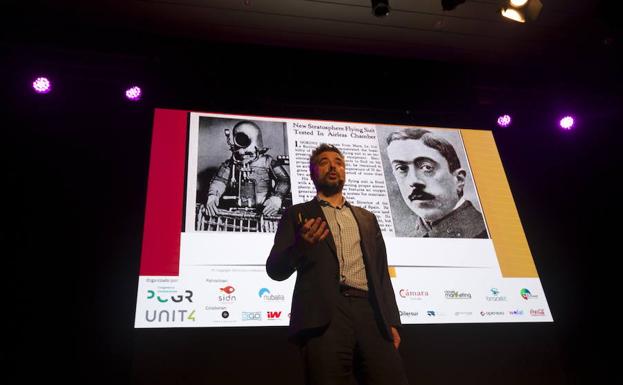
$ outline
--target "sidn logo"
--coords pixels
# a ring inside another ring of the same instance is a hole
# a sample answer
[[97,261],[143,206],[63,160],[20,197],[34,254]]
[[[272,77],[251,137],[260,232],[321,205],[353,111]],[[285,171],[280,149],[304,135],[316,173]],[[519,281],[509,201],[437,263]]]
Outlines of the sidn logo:
[[174,322],[183,322],[187,320],[195,322],[195,310],[189,311],[191,312],[187,316],[188,310],[159,310],[161,311],[154,310],[153,311],[146,310],[146,315],[145,315],[147,322],[157,322],[161,323]]

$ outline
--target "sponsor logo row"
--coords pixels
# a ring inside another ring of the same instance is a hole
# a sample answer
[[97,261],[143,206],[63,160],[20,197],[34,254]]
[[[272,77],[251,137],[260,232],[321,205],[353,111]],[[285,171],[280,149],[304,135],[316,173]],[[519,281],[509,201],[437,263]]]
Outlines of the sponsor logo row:
[[[195,309],[149,309],[144,311],[144,319],[147,323],[162,324],[190,324],[198,322],[198,311]],[[246,311],[238,312],[235,316],[227,310],[222,310],[219,317],[210,317],[210,320],[216,322],[220,321],[223,322],[227,321],[231,322],[242,321],[275,321],[289,319],[290,314],[282,310],[276,311]],[[211,310],[207,306],[205,310]]]
[[[503,302],[508,301],[509,297],[496,288],[491,288],[486,295],[483,295],[476,297],[470,292],[448,289],[439,294],[443,298],[447,300],[462,300],[483,299],[490,302]],[[396,291],[398,299],[413,300],[424,300],[434,296],[440,293],[434,293],[431,296],[431,292],[427,290],[415,290],[402,288]],[[530,290],[526,288],[522,288],[511,295],[513,296],[510,298],[521,298],[526,301],[538,299],[539,295],[532,294]]]
[[420,317],[462,317],[466,316],[487,317],[499,317],[503,316],[520,317],[528,316],[529,317],[546,317],[546,312],[544,308],[539,308],[537,309],[531,309],[527,310],[523,309],[516,309],[505,311],[491,311],[487,310],[473,311],[467,311],[463,310],[459,311],[452,311],[426,310],[421,312],[419,311],[400,311],[400,317],[405,319]]
[[[193,303],[193,291],[189,290],[185,290],[181,293],[173,287],[167,287],[161,286],[156,290],[147,290],[147,300],[154,301],[160,303],[165,303],[169,302],[174,303]],[[214,292],[212,299],[216,300],[219,303],[227,304],[228,303],[234,303],[238,300],[236,287],[230,285],[226,285],[218,288],[218,292]],[[286,298],[285,295],[277,293],[272,293],[267,287],[261,287],[253,297],[258,300],[266,303],[285,302]],[[250,296],[246,293],[248,298]]]
[[[486,317],[502,317],[506,316],[517,317],[545,317],[546,313],[544,308],[526,310],[522,309],[517,309],[506,311],[490,311],[486,310],[474,311],[462,311],[446,312],[435,310],[426,310],[422,312],[404,311],[400,311],[400,317],[403,319],[408,319],[420,317],[463,317],[467,316]],[[196,322],[198,318],[196,309],[169,309],[165,310],[149,309],[144,312],[144,319],[147,323],[168,324],[191,324]],[[239,312],[234,316],[229,311],[206,307],[206,310],[220,310],[220,318],[215,319],[211,316],[210,319],[215,322],[222,321],[236,322],[255,321],[276,321],[289,319],[290,314],[282,310],[268,311],[245,311]]]

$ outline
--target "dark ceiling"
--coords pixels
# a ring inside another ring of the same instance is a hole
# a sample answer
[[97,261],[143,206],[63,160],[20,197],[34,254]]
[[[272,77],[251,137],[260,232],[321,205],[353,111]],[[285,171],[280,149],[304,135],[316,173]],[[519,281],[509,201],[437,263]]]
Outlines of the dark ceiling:
[[442,11],[441,0],[390,0],[391,14],[382,18],[373,16],[369,0],[130,0],[126,1],[11,1],[5,6],[4,42],[40,43],[97,48],[107,45],[121,49],[137,49],[131,44],[149,46],[161,40],[182,39],[199,42],[256,44],[306,49],[370,54],[465,63],[524,63],[550,61],[562,63],[583,54],[604,55],[620,46],[620,28],[615,25],[613,11],[607,8],[606,2],[595,0],[543,0],[543,9],[537,21],[521,25],[499,15],[500,0],[469,0],[450,11]]

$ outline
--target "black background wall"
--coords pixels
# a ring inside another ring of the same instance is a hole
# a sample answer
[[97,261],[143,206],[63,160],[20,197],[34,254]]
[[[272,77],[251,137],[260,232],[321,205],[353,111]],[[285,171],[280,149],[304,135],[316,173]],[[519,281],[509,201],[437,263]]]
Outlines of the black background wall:
[[[149,36],[109,36],[86,43],[92,35],[63,44],[62,36],[42,36],[2,42],[2,126],[4,283],[3,317],[7,339],[2,360],[9,365],[13,383],[24,383],[36,377],[83,383],[192,384],[302,383],[297,351],[285,342],[286,328],[176,329],[133,330],[153,110],[157,107],[290,117],[487,129],[493,130],[528,240],[556,323],[550,324],[409,325],[404,330],[401,350],[412,384],[564,384],[601,383],[610,377],[610,360],[600,346],[616,338],[616,263],[620,205],[618,151],[620,137],[620,63],[607,54],[580,57],[575,62],[518,63],[516,68],[445,63],[255,46],[222,45]],[[47,73],[55,82],[51,95],[33,95],[29,85],[34,74]],[[578,114],[579,124],[573,132],[561,133],[554,124],[563,107]],[[125,102],[121,90],[135,81],[143,87],[146,97],[139,103]],[[493,126],[500,111],[513,114],[513,125],[503,130]]]

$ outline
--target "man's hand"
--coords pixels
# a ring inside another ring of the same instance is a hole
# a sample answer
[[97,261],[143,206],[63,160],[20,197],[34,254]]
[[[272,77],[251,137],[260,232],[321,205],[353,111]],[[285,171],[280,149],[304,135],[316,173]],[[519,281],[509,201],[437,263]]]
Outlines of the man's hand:
[[275,215],[281,207],[282,200],[280,197],[276,196],[271,196],[271,197],[265,200],[264,203],[263,215]]
[[207,200],[206,207],[207,211],[210,216],[216,216],[217,214],[217,206],[219,198],[215,195],[209,195]]
[[309,247],[313,246],[327,237],[329,233],[329,229],[326,222],[319,217],[318,218],[312,219],[307,220],[301,228],[298,235],[298,241],[302,241],[305,247]]
[[398,349],[401,341],[401,339],[397,329],[395,327],[391,326],[390,327],[393,339],[393,342],[395,349]]

